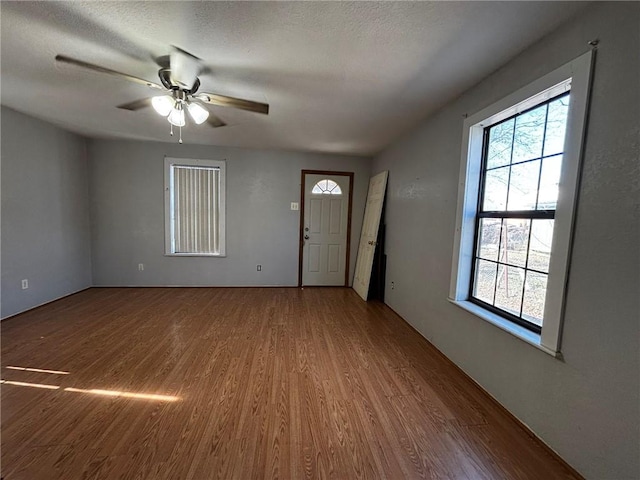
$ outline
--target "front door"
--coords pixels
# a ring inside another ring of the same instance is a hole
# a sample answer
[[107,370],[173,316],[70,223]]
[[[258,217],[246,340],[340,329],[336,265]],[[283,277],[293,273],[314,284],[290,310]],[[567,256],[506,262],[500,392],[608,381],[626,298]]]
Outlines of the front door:
[[348,286],[348,252],[351,180],[353,174],[320,173],[303,171],[303,210],[301,239],[302,245],[301,268],[301,286]]

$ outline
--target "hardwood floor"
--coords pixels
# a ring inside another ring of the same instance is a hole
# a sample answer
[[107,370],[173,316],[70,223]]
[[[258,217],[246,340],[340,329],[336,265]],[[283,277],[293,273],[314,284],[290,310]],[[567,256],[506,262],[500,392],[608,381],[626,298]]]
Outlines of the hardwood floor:
[[[169,288],[101,289],[96,287],[2,322],[2,474],[5,479],[251,479],[256,478],[415,479],[579,479],[541,446],[406,323],[383,304],[362,302],[352,289]],[[58,373],[14,369],[10,367],[52,370]]]

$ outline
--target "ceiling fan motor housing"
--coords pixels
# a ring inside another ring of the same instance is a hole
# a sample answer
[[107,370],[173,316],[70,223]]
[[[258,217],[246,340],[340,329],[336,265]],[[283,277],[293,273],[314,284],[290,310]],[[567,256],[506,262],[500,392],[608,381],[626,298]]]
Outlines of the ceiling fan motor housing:
[[174,46],[170,54],[171,83],[185,90],[192,90],[202,69],[202,63],[200,59],[185,51]]
[[158,74],[160,79],[163,86],[169,90],[178,91],[183,91],[189,94],[193,94],[197,92],[200,86],[200,80],[196,77],[195,81],[191,87],[192,88],[187,88],[177,83],[172,75],[171,69],[167,68],[164,68],[159,70]]

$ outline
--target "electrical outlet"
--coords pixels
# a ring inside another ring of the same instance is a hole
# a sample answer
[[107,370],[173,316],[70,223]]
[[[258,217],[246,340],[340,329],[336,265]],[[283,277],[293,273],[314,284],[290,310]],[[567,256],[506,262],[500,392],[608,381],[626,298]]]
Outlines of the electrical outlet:
[[257,270],[259,273],[262,269],[262,265],[257,265]]
[[143,263],[139,263],[138,265],[138,269],[139,271],[143,271],[144,269],[144,265]]
[[23,279],[21,282],[21,286],[23,290],[29,288],[28,279]]
[[391,290],[394,290],[395,288],[395,284],[392,280],[391,284],[390,282]]

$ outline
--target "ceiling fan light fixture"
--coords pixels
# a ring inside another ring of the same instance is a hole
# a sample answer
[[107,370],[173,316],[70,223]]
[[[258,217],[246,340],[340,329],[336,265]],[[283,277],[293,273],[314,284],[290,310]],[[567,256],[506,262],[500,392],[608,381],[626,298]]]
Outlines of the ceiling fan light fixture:
[[174,108],[175,100],[171,96],[167,95],[157,96],[152,98],[152,105],[156,112],[161,115],[165,117],[171,113]]
[[177,104],[170,113],[168,117],[168,122],[175,126],[180,127],[185,126],[185,114],[181,104]]
[[[202,60],[187,52],[177,47],[173,46],[170,54],[159,58],[155,61],[160,67],[158,74],[161,83],[157,84],[148,80],[60,54],[55,56],[55,60],[62,63],[72,65],[92,71],[110,75],[163,92],[163,94],[155,97],[149,97],[119,105],[118,108],[129,111],[136,111],[147,107],[151,105],[157,113],[167,118],[170,124],[170,134],[173,135],[174,126],[180,128],[180,135],[182,127],[186,125],[186,115],[185,110],[189,110],[189,114],[194,124],[202,124],[208,121],[209,126],[215,128],[225,126],[225,122],[209,111],[204,104],[240,109],[267,115],[269,111],[269,104],[213,93],[199,92],[200,82],[198,75],[208,70],[203,65]],[[181,135],[178,142],[182,143]]]
[[190,115],[194,122],[199,125],[206,121],[209,116],[209,112],[204,108],[200,105],[196,103],[189,103],[187,107]]

